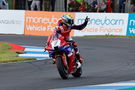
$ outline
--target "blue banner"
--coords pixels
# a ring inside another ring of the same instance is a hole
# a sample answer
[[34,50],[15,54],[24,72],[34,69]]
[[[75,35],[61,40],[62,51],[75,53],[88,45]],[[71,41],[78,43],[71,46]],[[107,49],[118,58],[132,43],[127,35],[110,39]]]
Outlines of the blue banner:
[[127,31],[127,36],[135,36],[135,14],[129,14],[128,24]]

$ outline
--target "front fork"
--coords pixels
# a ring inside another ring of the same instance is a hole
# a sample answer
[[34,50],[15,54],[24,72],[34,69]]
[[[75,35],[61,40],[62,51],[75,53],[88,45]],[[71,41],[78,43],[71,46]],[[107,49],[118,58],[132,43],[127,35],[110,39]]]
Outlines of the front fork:
[[56,57],[60,56],[61,58],[62,56],[62,61],[69,74],[72,73],[74,73],[77,69],[76,70],[76,65],[75,61],[76,63],[75,59],[76,61],[74,54],[73,55],[68,57],[68,60],[66,54],[64,53],[60,55],[55,55],[54,61],[56,65],[57,61],[56,63]]
[[67,58],[65,53],[61,54],[63,55],[55,55],[55,57],[53,60],[55,65],[56,63],[56,57],[58,57],[58,56],[62,57],[62,61],[65,67],[67,67],[68,70],[68,63]]

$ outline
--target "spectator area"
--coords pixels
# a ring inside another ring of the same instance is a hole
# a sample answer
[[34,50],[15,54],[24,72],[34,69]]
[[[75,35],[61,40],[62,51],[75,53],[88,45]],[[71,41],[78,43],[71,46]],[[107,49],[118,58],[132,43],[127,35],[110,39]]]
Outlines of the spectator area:
[[[106,1],[105,4],[104,6],[103,3],[102,4],[103,6],[101,7],[100,8],[101,4],[100,5],[97,3],[99,5],[95,6],[97,4],[92,2],[94,1],[92,0],[40,0],[40,11],[57,11],[68,12],[66,11],[73,12],[117,12],[115,13],[119,12],[119,6],[118,1],[120,0],[101,0],[102,1]],[[31,10],[31,6],[32,2],[31,3],[27,1],[32,1],[30,0],[0,0],[0,1],[4,1],[4,3],[2,4],[0,4],[0,9],[6,9],[15,10],[15,9],[20,10]],[[128,1],[124,7],[125,7],[125,11],[123,12],[128,13],[133,13],[135,10],[135,1],[133,0],[126,0]],[[77,5],[74,5],[74,2],[70,3],[70,1],[76,1],[77,3]],[[34,9],[35,11],[37,10],[36,5]],[[73,8],[74,7],[72,6],[76,6],[74,10],[70,8]],[[1,5],[4,5],[3,8],[1,8]],[[99,1],[100,1],[100,0],[96,0]],[[81,2],[84,1],[83,3]],[[110,1],[112,2],[109,2]],[[8,3],[5,3],[6,2]]]

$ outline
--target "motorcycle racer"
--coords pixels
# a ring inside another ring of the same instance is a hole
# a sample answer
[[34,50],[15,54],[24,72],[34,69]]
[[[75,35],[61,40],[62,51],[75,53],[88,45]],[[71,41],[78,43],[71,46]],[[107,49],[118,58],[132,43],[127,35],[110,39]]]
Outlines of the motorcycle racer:
[[[58,22],[58,24],[55,28],[54,33],[57,34],[55,33],[62,35],[65,41],[72,43],[71,44],[74,48],[75,49],[78,62],[77,63],[79,68],[81,66],[81,62],[82,64],[83,62],[82,56],[81,56],[77,47],[77,46],[76,42],[70,39],[70,34],[71,30],[75,29],[76,30],[83,30],[86,26],[89,20],[88,16],[87,18],[86,16],[84,23],[80,25],[76,25],[74,24],[74,20],[72,16],[69,14],[64,14]],[[52,36],[52,35],[48,38],[47,43],[47,45],[49,45],[50,39]]]

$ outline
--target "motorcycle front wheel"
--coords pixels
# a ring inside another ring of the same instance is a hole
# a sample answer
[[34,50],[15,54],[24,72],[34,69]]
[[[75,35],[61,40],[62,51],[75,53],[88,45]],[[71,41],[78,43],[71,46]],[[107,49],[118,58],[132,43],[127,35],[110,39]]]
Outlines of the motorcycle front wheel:
[[57,56],[59,57],[56,57],[56,62],[58,71],[62,79],[67,79],[68,77],[68,71],[66,67],[64,66],[63,61],[61,56]]

